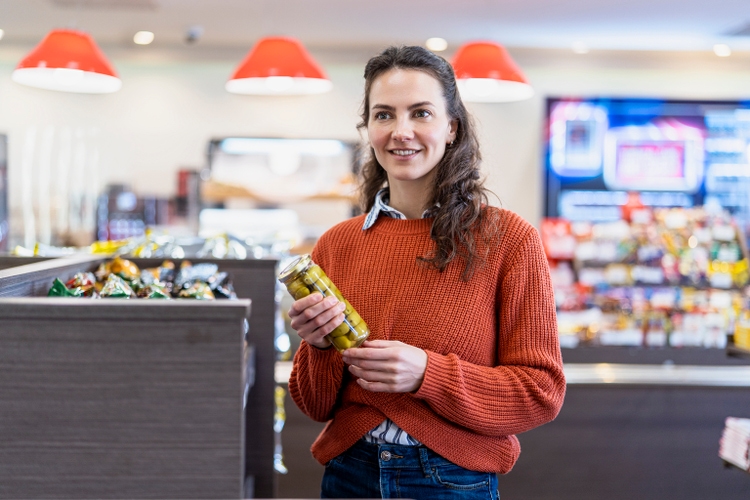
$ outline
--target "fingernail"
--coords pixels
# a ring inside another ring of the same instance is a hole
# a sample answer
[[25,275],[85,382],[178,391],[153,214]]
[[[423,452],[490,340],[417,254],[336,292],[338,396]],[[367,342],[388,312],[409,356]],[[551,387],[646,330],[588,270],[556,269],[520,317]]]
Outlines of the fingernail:
[[346,307],[346,304],[342,302],[339,302],[338,306],[337,306],[339,310],[344,311]]
[[338,301],[338,299],[336,297],[332,296],[326,298],[326,304],[329,305],[335,305]]

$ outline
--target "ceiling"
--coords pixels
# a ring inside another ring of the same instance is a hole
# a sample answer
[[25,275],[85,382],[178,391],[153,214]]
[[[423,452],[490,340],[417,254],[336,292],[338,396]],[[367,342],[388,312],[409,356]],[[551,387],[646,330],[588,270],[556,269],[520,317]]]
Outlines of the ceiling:
[[[34,45],[52,28],[68,27],[90,32],[100,45],[132,45],[132,35],[139,30],[151,30],[157,35],[152,48],[198,45],[205,47],[248,49],[260,36],[285,35],[297,37],[312,49],[383,47],[390,44],[422,44],[427,38],[437,36],[447,39],[450,51],[467,40],[492,39],[511,47],[548,48],[568,48],[578,41],[591,49],[644,50],[711,50],[715,43],[727,43],[736,51],[750,51],[750,0],[360,0],[0,0],[0,27],[6,33],[0,44]],[[191,27],[198,38],[190,44],[186,40]]]

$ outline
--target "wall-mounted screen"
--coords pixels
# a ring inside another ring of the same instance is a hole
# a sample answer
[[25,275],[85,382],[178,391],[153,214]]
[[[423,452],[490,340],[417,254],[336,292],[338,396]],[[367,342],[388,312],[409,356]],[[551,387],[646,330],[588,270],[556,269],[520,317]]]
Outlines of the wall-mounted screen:
[[699,101],[632,98],[547,98],[545,165],[545,216],[588,221],[615,220],[621,216],[621,206],[627,202],[629,192],[638,192],[643,205],[657,207],[689,207],[699,205],[712,205],[729,210],[745,231],[750,221],[750,101]]

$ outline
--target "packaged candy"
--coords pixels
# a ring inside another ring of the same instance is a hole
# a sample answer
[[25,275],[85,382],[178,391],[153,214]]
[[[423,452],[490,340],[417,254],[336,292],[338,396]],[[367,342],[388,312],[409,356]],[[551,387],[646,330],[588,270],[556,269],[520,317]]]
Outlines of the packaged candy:
[[171,299],[169,292],[162,286],[156,283],[152,283],[142,287],[138,290],[136,295],[140,298],[155,299]]
[[198,281],[207,282],[218,270],[218,265],[210,263],[204,263],[192,265],[186,260],[181,266],[174,279],[174,285],[177,290],[188,287],[194,282]]
[[110,274],[107,279],[102,288],[100,294],[102,298],[130,298],[136,296],[132,289],[121,277],[116,274]]
[[48,292],[48,296],[55,297],[79,297],[83,295],[83,291],[79,288],[74,289],[70,290],[66,286],[59,278],[56,278],[53,283],[52,287]]
[[186,288],[181,289],[178,294],[178,298],[188,298],[204,300],[213,300],[215,297],[208,284],[198,281],[197,281]]

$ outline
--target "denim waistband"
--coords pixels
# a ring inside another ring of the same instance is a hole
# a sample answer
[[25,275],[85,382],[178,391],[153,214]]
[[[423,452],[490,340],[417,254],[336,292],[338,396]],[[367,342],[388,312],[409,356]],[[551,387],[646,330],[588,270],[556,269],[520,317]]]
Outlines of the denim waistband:
[[455,464],[429,449],[425,445],[412,446],[389,444],[377,444],[369,443],[361,438],[345,453],[349,458],[368,463],[378,463],[381,469],[409,468],[429,471],[431,468]]

